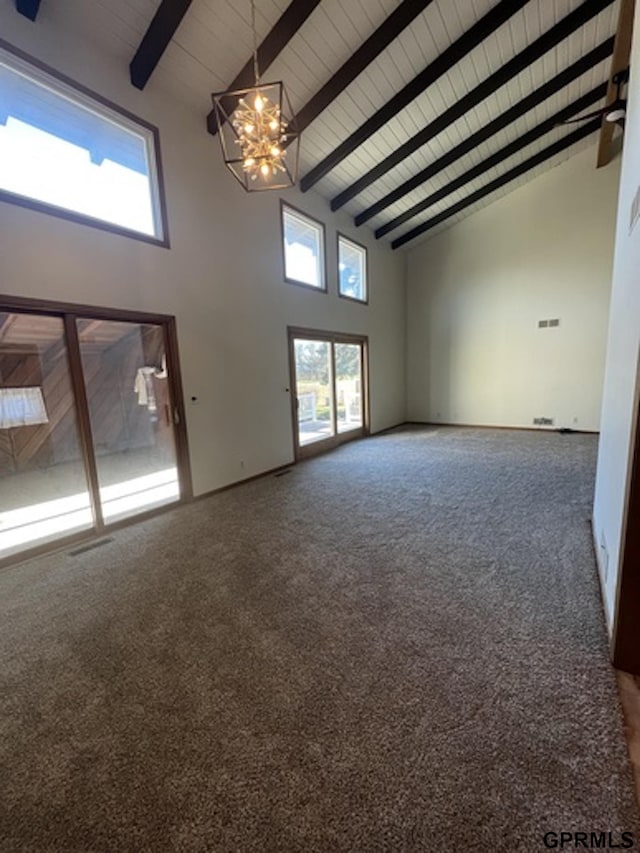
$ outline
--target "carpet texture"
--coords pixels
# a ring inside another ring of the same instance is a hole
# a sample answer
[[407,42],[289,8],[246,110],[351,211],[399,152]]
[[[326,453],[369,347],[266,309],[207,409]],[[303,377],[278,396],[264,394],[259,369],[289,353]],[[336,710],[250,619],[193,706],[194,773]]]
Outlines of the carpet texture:
[[294,468],[287,476],[263,478],[114,534],[112,543],[76,556],[60,553],[0,572],[0,787],[0,850],[6,851],[544,851],[543,834],[552,831],[640,831],[615,682],[608,656],[589,528],[596,450],[593,436],[445,428],[409,428],[351,444]]

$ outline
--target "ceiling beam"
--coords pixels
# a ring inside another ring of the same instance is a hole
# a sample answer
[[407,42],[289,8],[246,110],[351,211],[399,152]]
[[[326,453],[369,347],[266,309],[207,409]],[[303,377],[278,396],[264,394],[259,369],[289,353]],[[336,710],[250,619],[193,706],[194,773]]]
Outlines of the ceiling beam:
[[[258,63],[260,71],[264,72],[273,62],[322,0],[293,0],[267,35],[258,48]],[[228,87],[229,91],[246,88],[254,85],[253,57],[251,57]],[[218,130],[215,110],[211,110],[207,117],[207,130],[214,136]]]
[[16,8],[18,12],[33,21],[35,21],[37,16],[41,0],[16,0]]
[[582,26],[589,20],[613,2],[613,0],[587,0],[463,97],[457,100],[454,104],[360,178],[331,200],[331,210],[337,210],[457,120],[492,94]]
[[536,141],[576,114],[583,111],[605,97],[608,83],[604,82],[556,113],[501,149],[433,193],[397,217],[376,230],[375,237],[380,238],[467,184],[479,177]]
[[460,61],[466,55],[503,24],[517,11],[525,5],[528,0],[502,0],[415,77],[335,149],[301,179],[301,188],[303,192],[310,189],[371,136],[414,100],[425,90]]
[[162,0],[143,38],[129,67],[131,83],[138,89],[143,89],[157,66],[166,48],[173,37],[191,4],[192,0]]
[[300,109],[295,118],[297,126],[300,132],[310,125],[314,120],[359,74],[420,14],[431,4],[434,0],[404,0],[400,4],[312,98]]
[[[552,96],[609,56],[613,48],[613,36],[594,49],[483,127],[457,145],[355,217],[355,224],[359,226],[378,214],[405,195],[412,191],[510,125]],[[380,229],[383,234],[405,221],[402,215],[393,220],[394,224],[389,223]]]
[[[609,87],[607,95],[607,104],[613,103],[617,96],[617,88],[613,81],[614,76],[629,66],[634,15],[635,9],[635,0],[621,0],[609,81]],[[607,121],[603,115],[599,141],[597,159],[597,169],[606,165],[611,161],[613,155],[612,146],[613,135],[615,124]]]
[[392,248],[396,249],[437,226],[451,217],[531,170],[589,135],[598,131],[600,127],[600,119],[596,118],[526,160],[506,173],[440,213],[432,218],[392,241]]

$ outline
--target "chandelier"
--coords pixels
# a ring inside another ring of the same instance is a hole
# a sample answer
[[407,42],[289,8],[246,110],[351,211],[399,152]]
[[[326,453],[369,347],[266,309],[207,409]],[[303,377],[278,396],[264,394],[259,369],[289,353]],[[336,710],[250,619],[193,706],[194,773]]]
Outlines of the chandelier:
[[257,38],[255,20],[255,0],[251,0],[251,16],[252,20],[254,87],[216,93],[212,97],[224,162],[247,192],[286,188],[296,183],[298,163],[299,135],[286,91],[282,82],[262,83],[259,76]]

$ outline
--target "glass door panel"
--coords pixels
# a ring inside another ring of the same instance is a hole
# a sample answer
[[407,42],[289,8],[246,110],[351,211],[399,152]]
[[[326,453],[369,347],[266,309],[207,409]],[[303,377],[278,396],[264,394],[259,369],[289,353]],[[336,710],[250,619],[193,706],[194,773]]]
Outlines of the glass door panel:
[[180,493],[173,420],[173,409],[169,391],[163,326],[85,318],[76,321],[98,479],[100,504],[105,524],[179,500]]
[[331,342],[311,339],[293,338],[294,350],[295,389],[297,397],[297,425],[299,446],[303,446],[332,437],[335,433]]
[[94,522],[76,411],[76,403],[71,379],[63,320],[59,317],[25,313],[0,313],[0,559],[73,533],[92,528]]
[[335,342],[334,346],[337,410],[337,423],[338,433],[363,428],[362,384],[362,348],[360,344],[344,343]]

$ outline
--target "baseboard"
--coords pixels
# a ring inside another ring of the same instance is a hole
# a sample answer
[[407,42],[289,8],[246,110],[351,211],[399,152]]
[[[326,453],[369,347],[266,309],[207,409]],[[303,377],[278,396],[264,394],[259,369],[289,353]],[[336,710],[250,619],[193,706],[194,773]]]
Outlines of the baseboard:
[[239,486],[244,485],[259,479],[275,475],[291,468],[297,463],[293,460],[289,463],[272,468],[246,478],[232,482],[220,487],[204,492],[193,497],[190,502],[194,502],[202,500],[229,490]]
[[559,432],[564,429],[568,430],[568,434],[576,434],[599,435],[599,430],[582,430],[570,428],[556,427],[520,426],[481,424],[469,423],[447,422],[419,421],[412,420],[404,422],[406,426],[445,427],[467,428],[480,429],[505,430],[536,432]]
[[613,629],[607,605],[607,599],[605,575],[605,568],[602,563],[601,552],[600,546],[595,525],[595,519],[592,515],[589,521],[591,532],[591,538],[600,594],[601,607],[603,611],[604,620],[607,630],[608,637],[611,643],[613,636]]
[[386,434],[409,424],[407,423],[409,422],[403,421],[394,425],[378,430],[374,431],[370,431],[369,435],[371,436],[375,435],[377,436]]

